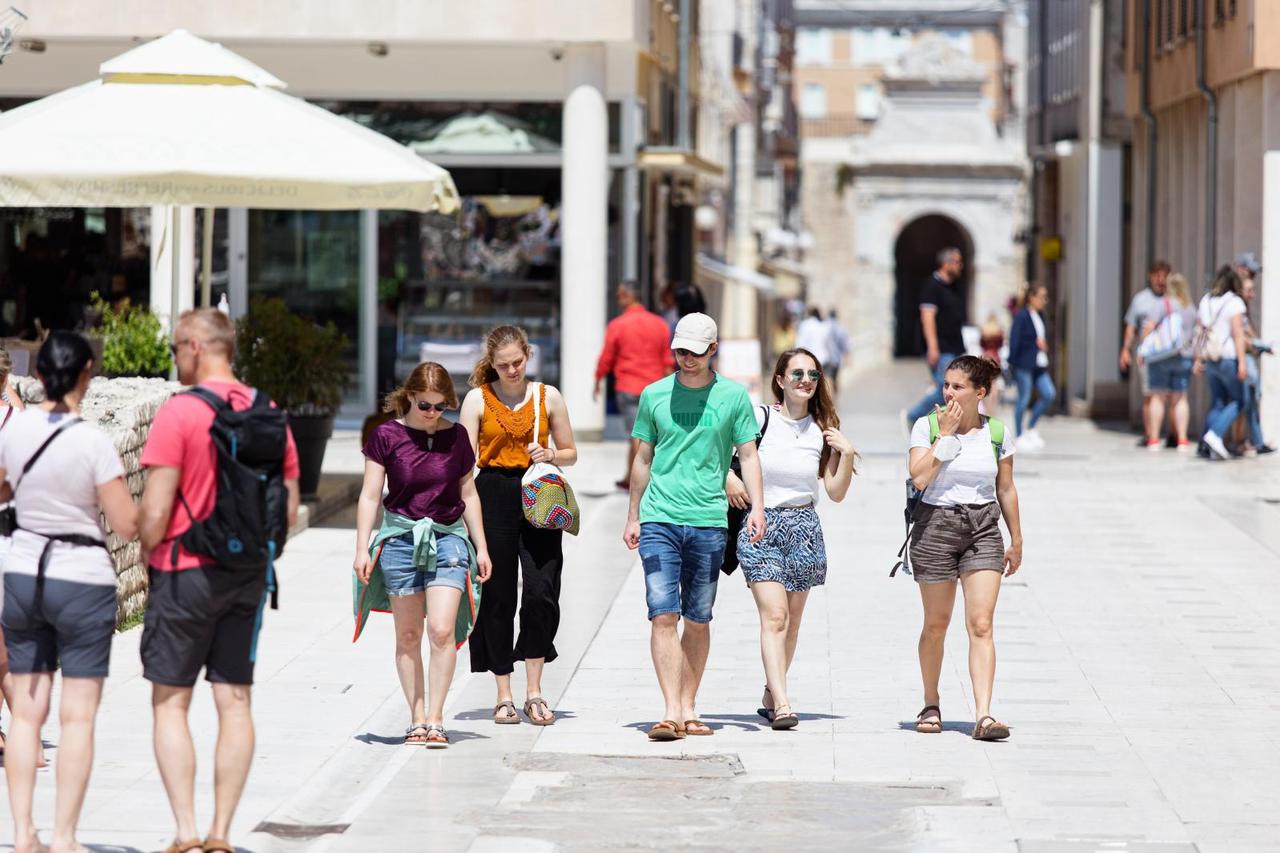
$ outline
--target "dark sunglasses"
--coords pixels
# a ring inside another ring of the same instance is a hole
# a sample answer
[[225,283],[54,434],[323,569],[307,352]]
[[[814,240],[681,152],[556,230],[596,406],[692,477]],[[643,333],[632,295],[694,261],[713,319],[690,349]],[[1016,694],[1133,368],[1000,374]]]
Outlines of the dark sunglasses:
[[797,382],[802,381],[806,375],[811,381],[816,382],[822,378],[821,372],[817,370],[812,370],[806,371],[797,369],[789,372],[789,376],[791,380]]
[[682,348],[678,348],[673,351],[677,357],[682,358],[692,357],[697,358],[701,358],[707,356],[707,351],[700,353],[695,352]]
[[426,412],[434,410],[434,411],[442,413],[448,410],[448,404],[443,402],[435,404],[425,401],[419,400],[416,405],[419,411]]

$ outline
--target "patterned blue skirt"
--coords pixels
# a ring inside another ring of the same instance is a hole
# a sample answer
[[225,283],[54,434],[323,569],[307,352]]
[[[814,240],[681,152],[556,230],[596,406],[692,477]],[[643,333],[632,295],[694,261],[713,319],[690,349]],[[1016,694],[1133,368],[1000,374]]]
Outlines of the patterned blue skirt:
[[800,592],[825,583],[827,561],[821,524],[814,506],[793,508],[765,508],[766,534],[758,543],[751,544],[745,523],[740,533],[738,543],[738,555],[745,579],[748,583],[767,581],[782,583],[787,592]]

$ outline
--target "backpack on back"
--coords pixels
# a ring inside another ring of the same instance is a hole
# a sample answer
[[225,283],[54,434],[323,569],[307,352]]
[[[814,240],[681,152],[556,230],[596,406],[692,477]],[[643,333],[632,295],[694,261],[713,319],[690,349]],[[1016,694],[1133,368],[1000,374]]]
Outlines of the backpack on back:
[[[911,575],[909,547],[911,535],[919,506],[922,502],[924,492],[916,488],[909,476],[906,481],[906,506],[904,510],[904,516],[906,524],[906,538],[897,555],[899,559],[890,572],[892,578],[900,568],[907,574]],[[992,448],[998,468],[1005,436],[1005,425],[997,418],[987,417],[986,422],[990,430]],[[930,445],[937,441],[940,434],[937,412],[929,414],[929,441]]]
[[255,390],[252,405],[240,412],[212,391],[196,386],[185,392],[205,401],[215,412],[209,432],[216,454],[216,488],[214,508],[206,518],[197,520],[179,490],[178,496],[191,521],[191,527],[173,544],[173,562],[177,563],[179,543],[191,553],[211,559],[221,569],[245,574],[246,579],[264,573],[273,610],[278,606],[278,588],[273,563],[283,552],[287,533],[288,498],[283,473],[288,436],[288,414],[272,405],[267,396]]

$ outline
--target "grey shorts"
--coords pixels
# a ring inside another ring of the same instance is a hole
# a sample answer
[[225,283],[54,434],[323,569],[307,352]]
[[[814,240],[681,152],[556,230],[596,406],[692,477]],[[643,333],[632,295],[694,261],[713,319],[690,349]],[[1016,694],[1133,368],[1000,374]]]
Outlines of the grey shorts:
[[616,391],[615,396],[619,411],[622,416],[627,437],[630,438],[637,416],[640,397],[636,395],[628,394]]
[[0,621],[3,626],[10,671],[16,674],[51,673],[61,668],[64,678],[102,678],[108,675],[111,648],[116,622],[116,586],[87,584],[46,578],[39,610],[34,607],[36,580],[34,576],[9,572],[4,575],[4,603]]
[[911,568],[918,583],[937,583],[957,580],[962,573],[984,570],[1003,571],[1004,544],[999,527],[1000,510],[997,502],[986,504],[943,507],[922,503],[912,532],[910,548]]

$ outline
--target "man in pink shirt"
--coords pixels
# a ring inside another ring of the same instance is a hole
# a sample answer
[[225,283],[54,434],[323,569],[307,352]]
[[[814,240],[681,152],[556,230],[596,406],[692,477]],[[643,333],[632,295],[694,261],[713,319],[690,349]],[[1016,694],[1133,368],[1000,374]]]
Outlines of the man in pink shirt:
[[[153,683],[154,750],[176,823],[178,850],[198,840],[194,802],[195,753],[187,718],[194,685],[202,668],[211,684],[220,725],[215,760],[215,812],[204,850],[234,849],[225,840],[251,765],[255,733],[250,710],[254,650],[267,578],[216,566],[211,558],[189,552],[179,541],[195,519],[203,521],[213,513],[218,489],[216,451],[209,431],[216,415],[211,405],[193,394],[178,394],[165,403],[156,414],[140,463],[149,470],[141,505],[140,539],[149,570],[150,595],[141,644],[144,677]],[[237,380],[232,371],[236,332],[229,318],[214,308],[182,313],[175,329],[172,348],[180,382],[204,388],[226,401],[237,412],[251,407],[257,392]],[[289,528],[295,523],[299,502],[297,450],[291,435],[287,433],[283,467]]]
[[[633,286],[624,283],[617,286],[616,300],[622,313],[608,323],[603,350],[598,359],[593,399],[599,398],[604,377],[611,373],[615,376],[615,395],[629,437],[634,426],[641,392],[650,384],[671,373],[675,365],[669,343],[670,332],[666,321],[640,304],[637,292]],[[631,438],[625,476],[615,484],[623,491],[629,490],[630,473],[636,451],[637,442]]]

